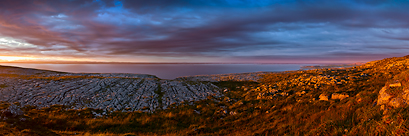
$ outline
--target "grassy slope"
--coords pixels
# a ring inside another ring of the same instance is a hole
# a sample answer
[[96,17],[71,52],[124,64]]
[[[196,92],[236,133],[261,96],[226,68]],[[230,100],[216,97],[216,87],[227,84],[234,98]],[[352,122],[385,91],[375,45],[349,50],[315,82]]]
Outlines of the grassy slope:
[[[192,105],[187,103],[151,113],[131,112],[127,113],[115,112],[105,117],[94,117],[91,113],[100,111],[91,109],[79,110],[67,110],[62,106],[55,106],[38,110],[33,107],[24,107],[25,115],[20,117],[13,117],[0,123],[0,135],[52,135],[67,135],[75,133],[86,134],[102,134],[109,135],[120,134],[153,135],[255,135],[259,134],[278,135],[378,135],[407,135],[409,126],[409,113],[406,107],[393,109],[384,115],[376,103],[378,92],[386,83],[402,78],[408,78],[407,71],[409,63],[404,61],[409,60],[409,56],[398,58],[392,58],[371,62],[363,66],[344,69],[326,69],[302,71],[293,71],[266,75],[260,82],[217,82],[216,85],[228,89],[224,97],[218,98],[209,97],[209,99],[196,102]],[[333,94],[331,93],[347,94],[351,97],[341,100],[318,101],[318,97],[322,94]],[[7,104],[3,103],[0,108],[6,108]],[[26,121],[19,121],[24,117]],[[301,94],[302,90],[306,94]]]

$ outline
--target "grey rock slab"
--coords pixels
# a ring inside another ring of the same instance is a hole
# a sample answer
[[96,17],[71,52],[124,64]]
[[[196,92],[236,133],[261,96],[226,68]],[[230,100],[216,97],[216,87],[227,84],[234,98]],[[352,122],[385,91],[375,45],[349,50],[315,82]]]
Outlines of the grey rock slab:
[[[73,109],[91,108],[102,109],[108,111],[114,110],[119,111],[133,111],[137,110],[149,112],[159,108],[164,109],[168,107],[172,104],[179,104],[184,101],[194,101],[206,99],[208,95],[221,96],[220,89],[216,86],[210,83],[203,83],[200,78],[214,79],[219,76],[204,77],[206,76],[195,77],[190,80],[162,80],[152,75],[140,74],[128,74],[124,73],[112,74],[102,74],[94,73],[90,74],[84,73],[62,73],[42,70],[8,67],[0,70],[0,73],[7,74],[15,74],[19,76],[0,76],[0,83],[6,85],[0,89],[0,101],[4,101],[12,103],[19,102],[20,106],[31,105],[39,107],[48,107],[56,104],[69,106]],[[218,78],[224,78],[228,75],[224,75]]]

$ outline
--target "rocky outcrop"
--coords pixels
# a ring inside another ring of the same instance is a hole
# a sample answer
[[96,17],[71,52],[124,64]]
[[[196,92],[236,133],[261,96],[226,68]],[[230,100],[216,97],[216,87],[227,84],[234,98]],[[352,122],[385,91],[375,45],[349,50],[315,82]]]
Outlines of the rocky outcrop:
[[392,97],[392,95],[391,95],[386,92],[387,88],[386,86],[382,88],[379,92],[377,103],[379,105],[388,105],[388,104]]
[[41,107],[48,107],[52,105],[64,105],[74,109],[90,108],[101,109],[108,111],[153,111],[156,109],[164,109],[168,107],[172,104],[179,104],[185,101],[196,101],[205,99],[209,96],[221,96],[220,89],[216,86],[208,82],[193,82],[185,80],[163,80],[151,75],[135,74],[96,74],[74,73],[64,73],[31,69],[27,69],[8,67],[0,67],[0,101],[12,103],[19,102],[21,106],[30,105]]
[[[409,89],[402,87],[402,83],[398,81],[393,82],[395,83],[391,83],[383,87],[379,92],[377,103],[379,105],[381,105],[383,110],[386,109],[388,108],[386,107],[391,107],[395,108],[402,107],[408,104],[409,102]],[[389,94],[391,93],[396,93],[394,94]]]
[[262,79],[262,75],[268,74],[274,72],[253,72],[251,73],[240,73],[224,74],[206,75],[189,76],[181,77],[177,78],[177,80],[181,80],[198,81],[209,81],[213,82],[222,81],[258,81],[261,77]]

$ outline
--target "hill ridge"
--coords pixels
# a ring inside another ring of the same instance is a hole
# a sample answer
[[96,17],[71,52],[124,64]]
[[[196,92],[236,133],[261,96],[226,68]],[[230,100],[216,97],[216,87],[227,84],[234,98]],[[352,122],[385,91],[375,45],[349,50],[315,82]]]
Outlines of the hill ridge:
[[[42,74],[20,75],[3,73],[3,76],[12,78],[14,80],[42,87],[46,81],[59,82],[71,81],[79,77],[83,79],[76,83],[86,86],[92,80],[106,87],[112,83],[113,88],[128,80],[140,88],[152,89],[153,98],[160,96],[153,105],[160,108],[151,112],[132,111],[132,108],[126,112],[114,111],[101,115],[102,112],[92,108],[72,110],[55,105],[50,107],[38,108],[20,106],[23,112],[18,111],[20,103],[10,104],[0,103],[0,107],[3,107],[3,116],[7,117],[5,126],[16,129],[10,131],[16,134],[22,133],[24,129],[37,130],[50,130],[43,132],[30,132],[40,135],[49,132],[55,134],[71,133],[73,131],[63,132],[56,132],[56,130],[75,130],[83,134],[90,133],[98,134],[103,133],[146,135],[298,135],[409,135],[409,116],[407,100],[409,83],[409,55],[368,62],[364,65],[347,68],[330,68],[281,72],[275,73],[255,73],[231,75],[181,77],[174,80],[162,80],[152,76],[132,78],[126,77],[107,77],[95,75],[70,75],[64,72],[65,76],[38,76]],[[194,94],[196,87],[198,92],[207,94],[205,98],[199,100],[182,102],[176,100],[187,94]],[[27,127],[20,121],[14,120],[25,120],[26,124],[38,123],[40,128]],[[166,98],[174,99],[177,104],[170,104]],[[11,88],[6,84],[0,85],[0,89]],[[167,95],[171,92],[184,92],[177,95]],[[153,86],[139,87],[144,82]],[[37,84],[29,81],[44,81]],[[150,111],[151,109],[143,109],[140,111]],[[162,100],[162,105],[155,104]],[[3,77],[2,80],[11,80]],[[57,125],[64,121],[63,125]],[[17,127],[10,125],[15,123]],[[256,76],[250,78],[245,76]]]

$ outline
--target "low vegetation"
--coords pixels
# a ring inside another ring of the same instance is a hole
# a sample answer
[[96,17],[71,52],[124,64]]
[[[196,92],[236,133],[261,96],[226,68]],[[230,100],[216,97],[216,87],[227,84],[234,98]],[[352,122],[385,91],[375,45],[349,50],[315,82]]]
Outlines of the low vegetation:
[[409,112],[407,104],[397,108],[390,108],[386,113],[377,103],[378,93],[386,85],[394,83],[398,80],[402,85],[398,88],[389,89],[388,93],[392,95],[399,95],[402,90],[408,89],[409,73],[409,56],[397,58],[392,58],[371,62],[364,65],[348,68],[317,69],[313,70],[295,71],[267,74],[257,82],[247,81],[222,81],[213,83],[221,88],[224,96],[220,97],[208,97],[208,99],[194,102],[186,102],[179,105],[174,105],[162,110],[157,110],[151,113],[137,111],[133,112],[112,112],[106,115],[96,116],[103,111],[94,109],[70,110],[61,105],[54,105],[50,107],[39,109],[35,107],[21,107],[25,115],[16,116],[5,111],[11,104],[2,102],[0,106],[2,110],[2,122],[0,122],[0,135],[71,135],[75,134],[90,135],[217,135],[409,135]]

